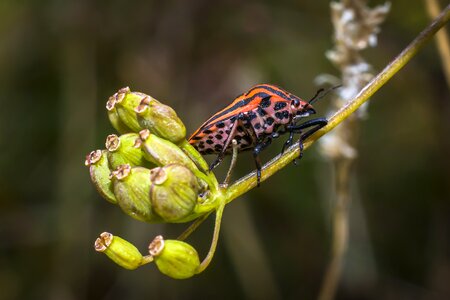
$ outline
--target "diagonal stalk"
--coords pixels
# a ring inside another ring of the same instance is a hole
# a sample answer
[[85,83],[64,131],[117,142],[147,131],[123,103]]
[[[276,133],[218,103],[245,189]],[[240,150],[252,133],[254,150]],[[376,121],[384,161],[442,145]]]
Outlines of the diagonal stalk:
[[[435,20],[429,25],[389,64],[361,90],[355,98],[351,100],[330,118],[328,125],[324,127],[308,138],[304,143],[304,149],[309,148],[315,141],[345,120],[373,95],[379,89],[386,83],[414,57],[418,52],[434,35],[434,34],[448,22],[450,18],[450,3]],[[300,153],[297,145],[290,147],[283,155],[279,155],[264,165],[262,174],[261,181],[265,180],[293,161]],[[252,172],[238,180],[224,191],[227,203],[233,200],[256,186],[256,172]]]

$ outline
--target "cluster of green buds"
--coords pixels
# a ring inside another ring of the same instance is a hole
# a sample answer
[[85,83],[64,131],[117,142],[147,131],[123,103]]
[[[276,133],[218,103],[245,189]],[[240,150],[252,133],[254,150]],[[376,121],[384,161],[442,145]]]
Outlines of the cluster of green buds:
[[[85,163],[89,168],[91,179],[100,195],[112,204],[116,204],[124,212],[135,219],[150,223],[178,223],[187,222],[209,214],[219,206],[218,194],[219,186],[217,180],[202,157],[186,140],[186,128],[173,109],[150,96],[139,92],[133,92],[127,87],[121,89],[108,99],[106,106],[110,122],[120,135],[111,134],[106,137],[105,149],[93,151],[87,155]],[[102,252],[119,265],[127,269],[134,269],[153,260],[161,272],[171,277],[179,279],[190,277],[197,273],[200,262],[195,248],[184,242],[175,240],[165,240],[159,235],[150,245],[150,255],[144,256],[130,243],[121,238],[108,233],[102,233],[95,243],[95,250]]]
[[144,256],[139,251],[133,244],[119,237],[107,232],[103,232],[95,241],[94,247],[97,252],[101,252],[105,254],[113,261],[120,266],[128,270],[132,270],[154,261],[160,272],[175,279],[184,279],[189,278],[199,272],[201,263],[197,252],[192,246],[185,242],[177,240],[166,240],[160,235],[156,237],[149,245],[148,250],[149,254]]

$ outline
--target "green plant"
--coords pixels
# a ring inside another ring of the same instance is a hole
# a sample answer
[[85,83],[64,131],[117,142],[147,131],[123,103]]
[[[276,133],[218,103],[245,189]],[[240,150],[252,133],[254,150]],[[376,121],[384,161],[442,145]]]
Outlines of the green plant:
[[[96,242],[96,250],[103,252],[108,251],[107,255],[120,265],[132,269],[161,259],[161,263],[155,263],[164,274],[178,279],[188,278],[205,270],[214,255],[219,235],[221,218],[225,205],[257,186],[256,177],[254,172],[243,177],[230,185],[226,184],[221,186],[212,172],[208,172],[206,163],[200,155],[186,142],[184,125],[173,110],[145,94],[132,92],[127,88],[120,90],[108,100],[107,108],[111,122],[118,132],[125,134],[134,133],[134,141],[125,149],[121,150],[125,157],[137,157],[136,162],[141,159],[140,152],[134,149],[141,149],[148,168],[123,163],[114,169],[109,162],[108,150],[97,150],[90,153],[86,160],[86,164],[90,169],[91,177],[98,190],[112,203],[116,203],[128,214],[138,219],[149,222],[181,223],[196,220],[175,242],[158,237],[151,243],[149,255],[143,256],[137,253],[132,245],[122,239],[111,249],[102,240],[113,235],[104,233]],[[433,22],[351,100],[333,115],[326,126],[304,141],[304,149],[308,148],[317,140],[349,117],[410,60],[450,18],[450,4]],[[196,251],[184,241],[214,210],[216,214],[215,228],[209,253],[202,262],[198,259]],[[276,157],[264,166],[261,181],[265,180],[297,158],[299,154],[298,146],[292,146],[282,155]],[[175,165],[186,174],[182,179],[177,179],[178,173],[168,171],[170,165]],[[160,113],[156,116],[146,113],[146,106],[156,106]],[[163,186],[167,179],[172,183],[167,185],[164,193],[151,193],[158,186]],[[151,135],[157,143],[145,144]],[[172,209],[177,202],[183,204],[181,208]],[[194,204],[191,196],[195,194]]]

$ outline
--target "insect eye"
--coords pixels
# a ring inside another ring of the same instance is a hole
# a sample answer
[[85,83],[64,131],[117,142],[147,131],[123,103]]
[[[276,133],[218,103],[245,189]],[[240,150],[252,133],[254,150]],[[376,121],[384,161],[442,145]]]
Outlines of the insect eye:
[[301,102],[297,99],[294,99],[291,104],[292,107],[297,108],[299,107],[300,103]]

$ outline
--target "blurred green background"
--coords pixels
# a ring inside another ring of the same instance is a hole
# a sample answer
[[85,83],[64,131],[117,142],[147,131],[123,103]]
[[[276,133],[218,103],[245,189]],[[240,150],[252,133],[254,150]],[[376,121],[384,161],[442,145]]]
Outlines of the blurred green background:
[[[105,103],[107,98],[124,85],[146,93],[174,107],[191,133],[207,118],[227,104],[237,95],[257,83],[274,83],[308,100],[315,92],[314,77],[325,72],[340,76],[323,54],[333,46],[328,1],[207,1],[37,1],[1,0],[0,8],[0,299],[312,299],[317,297],[330,255],[330,225],[333,196],[332,168],[317,152],[317,146],[310,148],[298,166],[291,165],[227,207],[219,245],[213,262],[204,273],[189,280],[176,281],[164,276],[152,265],[133,271],[122,270],[93,249],[93,243],[99,232],[108,231],[128,239],[143,251],[157,233],[174,239],[187,225],[147,225],[131,219],[95,194],[83,158],[91,150],[103,147],[105,137],[114,131],[106,118]],[[410,63],[372,98],[368,119],[362,125],[351,212],[351,241],[336,299],[450,299],[450,102],[448,90],[434,43],[430,43]],[[364,53],[365,58],[379,71],[429,23],[423,1],[396,0],[382,29],[377,47]],[[204,257],[208,249],[213,225],[209,219],[189,240]],[[241,154],[235,179],[254,169],[250,154]],[[280,151],[281,140],[262,154],[266,162]],[[325,98],[317,106],[320,115],[326,114],[329,99]],[[228,160],[217,169],[216,175],[223,179]],[[382,1],[369,1],[374,6]]]

